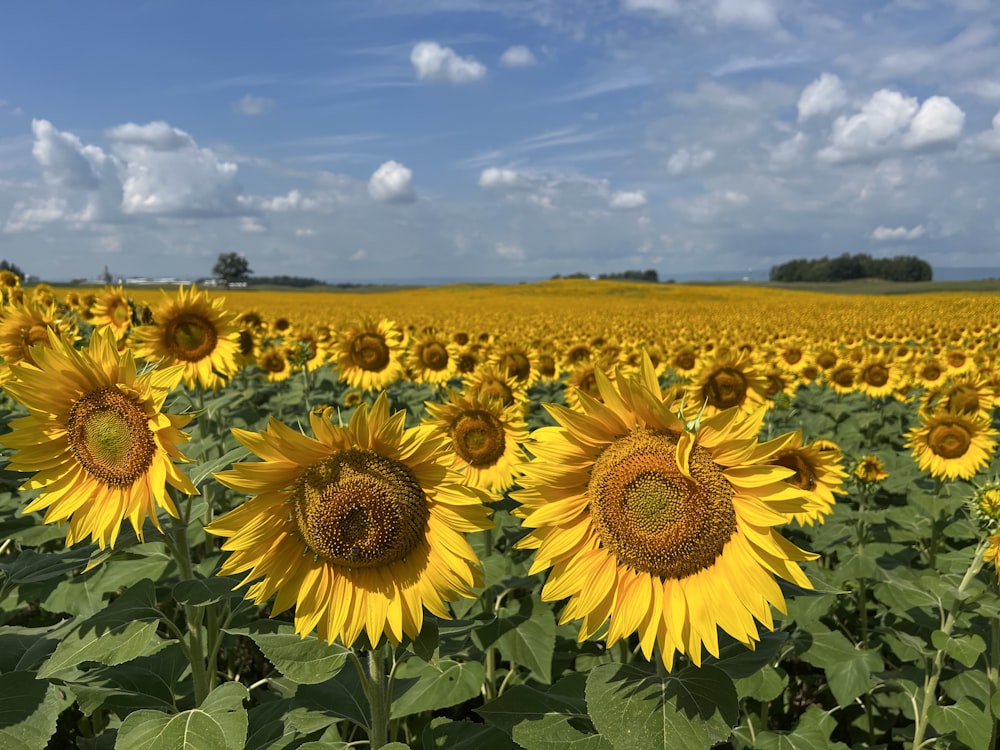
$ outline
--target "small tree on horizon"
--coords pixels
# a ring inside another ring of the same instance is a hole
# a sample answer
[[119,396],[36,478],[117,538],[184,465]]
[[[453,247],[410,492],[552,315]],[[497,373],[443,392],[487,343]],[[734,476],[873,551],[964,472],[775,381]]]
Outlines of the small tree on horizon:
[[228,287],[235,283],[246,282],[253,273],[246,258],[238,253],[233,252],[220,254],[217,261],[212,270],[213,274],[224,281]]

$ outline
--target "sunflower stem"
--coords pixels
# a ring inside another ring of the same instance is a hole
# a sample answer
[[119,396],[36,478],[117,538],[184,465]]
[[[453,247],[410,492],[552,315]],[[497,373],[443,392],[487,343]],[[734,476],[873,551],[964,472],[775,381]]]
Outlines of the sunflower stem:
[[[925,676],[923,689],[915,705],[916,711],[914,736],[911,748],[918,750],[926,743],[924,738],[930,718],[930,709],[937,704],[936,690],[943,670],[945,653],[943,649],[938,649],[929,663],[929,670]],[[983,566],[983,556],[988,544],[985,539],[979,543],[969,567],[958,587],[951,607],[940,629],[948,640],[962,608],[964,600],[964,593]]]
[[[211,690],[212,676],[206,668],[206,657],[202,633],[203,607],[197,605],[183,604],[188,630],[188,651],[194,691],[195,705],[200,706]],[[187,537],[187,526],[185,521],[178,522],[175,518],[173,525],[173,544],[168,545],[177,561],[181,580],[190,580],[194,578],[191,552]],[[188,505],[185,519],[190,516],[190,498],[188,498]]]
[[380,645],[368,652],[368,672],[367,676],[368,686],[367,692],[369,700],[371,716],[370,747],[374,750],[382,747],[388,743],[389,714],[389,705],[390,697],[385,666],[385,645]]
[[[994,618],[991,623],[991,632],[990,655],[987,670],[987,678],[991,686],[990,695],[996,695],[1000,682],[1000,620]],[[1000,723],[994,718],[992,725],[990,742],[988,746],[989,750],[996,750],[998,743],[998,728],[1000,728]]]

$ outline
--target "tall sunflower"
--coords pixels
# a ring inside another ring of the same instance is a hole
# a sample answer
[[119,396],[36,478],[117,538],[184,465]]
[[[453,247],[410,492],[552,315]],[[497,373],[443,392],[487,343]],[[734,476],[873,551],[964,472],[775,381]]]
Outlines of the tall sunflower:
[[246,574],[244,582],[255,581],[246,596],[259,604],[276,594],[272,616],[295,605],[295,630],[303,636],[316,628],[321,639],[353,645],[364,630],[372,646],[384,635],[394,645],[421,632],[424,608],[442,618],[450,617],[445,602],[474,597],[473,588],[483,583],[478,559],[463,534],[490,528],[484,494],[464,484],[452,468],[446,440],[426,425],[404,429],[405,411],[390,415],[384,392],[369,409],[359,405],[347,427],[338,427],[313,412],[309,420],[316,438],[308,437],[272,419],[263,433],[233,429],[234,437],[264,461],[239,463],[215,476],[225,486],[254,497],[209,525],[206,531],[227,538],[221,549],[231,553],[219,572],[224,575]]
[[708,416],[736,407],[747,413],[752,413],[767,400],[767,381],[756,366],[744,352],[734,353],[720,352],[717,356],[707,361],[696,376],[691,387],[692,398],[687,402],[694,415],[703,410]]
[[170,459],[185,460],[176,445],[189,439],[180,430],[191,418],[160,412],[167,394],[177,386],[183,374],[183,367],[156,368],[138,375],[131,351],[119,354],[113,333],[107,329],[94,332],[87,348],[77,351],[69,339],[49,332],[48,347],[32,347],[32,361],[12,366],[12,377],[4,386],[8,393],[27,408],[29,415],[12,421],[13,432],[0,437],[0,442],[18,451],[11,460],[10,469],[36,473],[22,488],[43,490],[25,509],[25,513],[45,509],[44,523],[69,522],[66,545],[91,537],[101,547],[114,547],[122,521],[127,518],[141,540],[143,521],[148,517],[157,529],[161,528],[155,511],[159,507],[176,517],[178,512],[165,487],[166,483],[191,495],[198,491]]
[[967,479],[972,477],[987,464],[996,448],[997,433],[991,428],[989,418],[983,415],[939,410],[934,412],[921,412],[921,424],[908,432],[905,446],[911,449],[921,471],[927,471],[934,477],[953,479],[957,477]]
[[458,345],[431,331],[427,331],[411,344],[407,359],[407,363],[415,381],[433,384],[444,384],[457,375],[457,360],[459,352]]
[[196,384],[205,389],[217,389],[238,371],[237,359],[240,350],[239,331],[234,314],[226,311],[222,298],[210,299],[207,293],[192,285],[188,287],[180,286],[176,296],[164,295],[163,302],[152,311],[152,324],[139,326],[133,330],[135,354],[148,361],[158,361],[170,365],[183,365],[183,381],[188,388],[194,388]]
[[454,467],[462,470],[465,483],[494,494],[501,494],[513,486],[518,467],[528,459],[520,445],[528,440],[527,426],[517,405],[504,406],[493,397],[469,398],[449,390],[446,403],[425,402],[425,407],[430,418],[429,422],[439,434],[447,436],[455,455]]
[[620,374],[615,384],[598,371],[596,380],[603,402],[582,394],[583,413],[547,403],[546,407],[559,426],[538,428],[528,449],[536,457],[523,468],[522,489],[510,494],[521,504],[514,512],[530,531],[517,546],[536,550],[531,573],[551,569],[541,597],[546,601],[568,599],[561,620],[583,619],[578,638],[587,639],[610,621],[606,637],[609,645],[635,632],[647,659],[656,645],[669,668],[677,651],[700,665],[702,648],[718,656],[718,627],[752,649],[759,638],[757,622],[773,630],[771,606],[785,612],[785,603],[775,575],[808,589],[811,584],[796,563],[816,557],[791,544],[772,528],[785,523],[787,514],[803,512],[810,501],[804,491],[787,481],[793,470],[768,463],[793,438],[791,434],[762,445],[756,441],[765,410],[745,414],[734,408],[702,420],[696,428],[683,422],[664,399],[651,363],[646,359],[637,378]]
[[128,333],[132,320],[132,307],[129,300],[122,287],[107,287],[98,294],[96,301],[90,311],[90,323],[96,327],[107,326],[114,332],[116,339],[121,340]]
[[403,377],[404,371],[402,362],[403,350],[403,334],[392,320],[383,319],[377,322],[368,319],[342,332],[338,337],[335,347],[335,354],[340,379],[352,387],[367,390],[378,390]]

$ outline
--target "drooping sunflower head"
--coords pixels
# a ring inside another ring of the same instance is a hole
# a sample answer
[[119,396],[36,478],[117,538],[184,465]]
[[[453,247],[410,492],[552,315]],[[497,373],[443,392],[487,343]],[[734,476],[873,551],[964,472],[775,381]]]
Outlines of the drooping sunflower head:
[[989,417],[993,404],[993,393],[985,379],[977,373],[958,376],[947,383],[927,391],[922,399],[921,408],[926,411],[934,411],[939,409],[962,414],[981,414]]
[[995,573],[1000,583],[1000,533],[988,537],[988,543],[983,555],[984,562],[993,564]]
[[869,454],[862,457],[856,465],[852,473],[855,478],[866,484],[871,484],[883,481],[889,476],[881,459],[877,455]]
[[370,320],[363,321],[359,324],[341,331],[335,344],[335,353],[339,378],[352,387],[364,390],[378,390],[403,377],[403,333],[392,320],[382,319],[377,322]]
[[995,528],[1000,526],[1000,480],[995,479],[977,487],[971,499],[971,505],[972,513],[985,528]]
[[921,423],[907,433],[906,447],[910,449],[921,471],[929,472],[932,476],[947,479],[963,478],[969,479],[988,463],[996,448],[997,433],[991,428],[989,419],[979,414],[959,413],[943,410],[932,412],[921,412]]
[[515,404],[505,407],[498,400],[488,397],[470,398],[449,390],[448,400],[443,403],[426,402],[425,407],[429,417],[428,423],[440,434],[447,436],[455,456],[454,467],[462,472],[465,483],[496,495],[501,494],[513,486],[518,468],[527,458],[520,446],[528,440],[528,431],[519,407]]
[[463,392],[466,397],[472,399],[492,398],[498,401],[505,407],[515,404],[523,411],[528,401],[527,388],[524,383],[520,383],[494,365],[485,364],[466,377]]
[[128,297],[121,286],[104,288],[97,296],[97,300],[91,309],[89,322],[96,327],[107,326],[113,331],[117,340],[122,340],[127,334],[132,324],[132,307]]
[[246,503],[208,525],[207,532],[228,538],[221,549],[232,553],[222,566],[222,574],[247,574],[244,582],[255,581],[246,596],[259,604],[274,596],[273,615],[295,606],[295,631],[304,636],[316,627],[320,639],[352,646],[364,631],[369,644],[376,645],[383,636],[394,644],[420,633],[425,608],[439,617],[450,617],[445,603],[470,596],[483,579],[478,559],[463,534],[491,527],[483,493],[464,485],[453,469],[445,440],[427,426],[404,429],[404,411],[391,416],[383,393],[370,408],[359,406],[347,427],[334,426],[323,415],[309,414],[314,437],[306,436],[272,419],[265,432],[232,431],[239,441],[265,461],[235,464],[232,470],[215,475],[224,486],[253,496]]
[[807,493],[811,502],[805,511],[791,515],[792,519],[803,525],[822,524],[832,511],[836,501],[835,494],[845,494],[843,483],[846,474],[842,466],[842,455],[838,446],[831,441],[817,441],[803,446],[800,433],[796,433],[795,438],[771,459],[770,463],[786,467],[794,472],[786,481]]
[[171,459],[184,460],[177,446],[188,438],[180,429],[190,418],[160,412],[167,394],[180,382],[182,367],[154,369],[138,375],[131,352],[119,352],[111,329],[95,330],[86,349],[77,351],[69,338],[50,332],[48,347],[34,346],[31,361],[13,365],[10,379],[4,386],[8,393],[27,408],[30,415],[13,421],[14,430],[1,438],[4,444],[19,451],[11,460],[11,469],[35,473],[23,488],[43,490],[25,509],[25,513],[45,509],[44,523],[68,521],[67,546],[89,537],[103,547],[115,545],[122,520],[128,519],[141,540],[144,520],[149,518],[158,530],[157,507],[176,517],[178,512],[165,487],[167,483],[188,494],[198,493],[185,474],[177,469]]
[[291,376],[293,369],[286,348],[281,346],[268,346],[261,350],[256,359],[257,366],[262,372],[268,382],[283,382]]
[[207,293],[192,285],[188,287],[181,286],[174,297],[164,292],[164,299],[152,312],[153,324],[139,326],[132,331],[136,355],[148,361],[184,365],[183,381],[188,388],[218,389],[238,371],[237,359],[240,347],[239,331],[234,314],[227,311],[222,298],[210,298]]
[[44,306],[31,302],[22,302],[0,306],[0,356],[4,360],[0,369],[0,381],[8,375],[10,366],[22,362],[33,363],[32,348],[36,346],[49,346],[50,332],[61,333],[75,340],[76,328],[69,319],[63,318],[55,306]]
[[542,592],[543,600],[568,599],[561,620],[582,619],[579,637],[584,640],[608,624],[608,644],[638,632],[640,647],[648,659],[657,646],[668,668],[675,652],[685,653],[699,665],[703,649],[717,655],[719,627],[751,648],[759,639],[758,623],[773,629],[770,607],[784,611],[784,600],[774,575],[810,588],[797,562],[815,557],[791,545],[773,527],[784,524],[789,513],[803,512],[810,502],[806,492],[786,481],[794,471],[768,461],[790,443],[790,434],[761,445],[755,440],[763,420],[763,409],[748,415],[735,408],[700,420],[697,426],[681,420],[663,394],[651,363],[646,359],[636,377],[619,372],[614,383],[598,370],[596,378],[601,399],[582,397],[582,413],[552,404],[545,404],[557,426],[536,429],[528,449],[535,457],[522,468],[521,488],[510,494],[521,505],[515,511],[529,532],[517,546],[536,550],[532,573],[552,568]]

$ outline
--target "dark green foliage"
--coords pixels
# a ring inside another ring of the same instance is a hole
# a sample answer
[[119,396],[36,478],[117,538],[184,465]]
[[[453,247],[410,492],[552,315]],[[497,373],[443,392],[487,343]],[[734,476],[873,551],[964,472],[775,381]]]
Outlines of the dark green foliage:
[[245,283],[253,273],[246,258],[234,252],[220,254],[217,261],[212,270],[213,274],[224,281],[229,286],[238,283]]
[[932,269],[928,263],[914,256],[896,256],[892,258],[874,258],[867,254],[852,255],[845,253],[832,259],[825,256],[818,259],[797,259],[772,267],[770,273],[770,280],[778,282],[804,282],[843,281],[866,278],[875,278],[892,281],[909,282],[932,281]]

